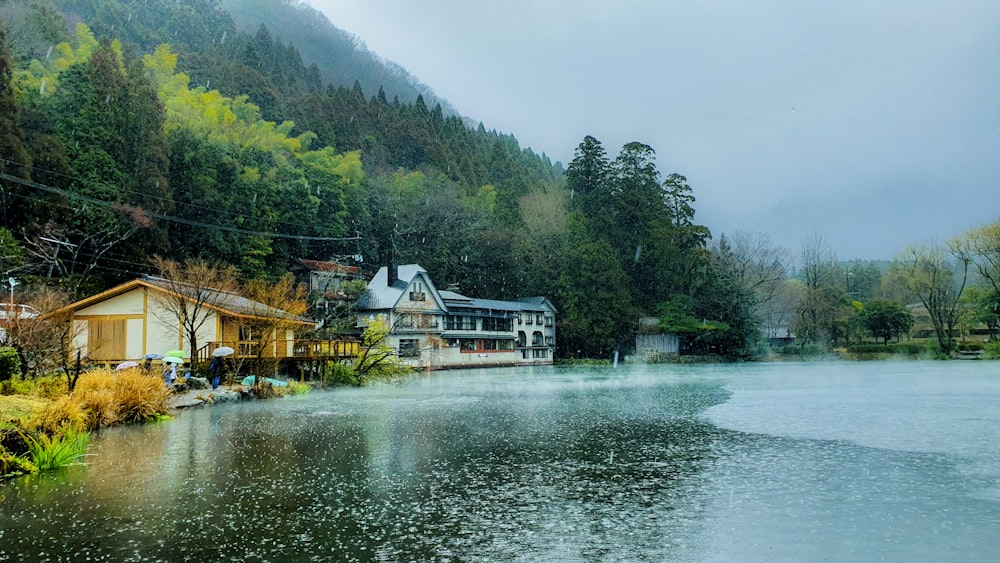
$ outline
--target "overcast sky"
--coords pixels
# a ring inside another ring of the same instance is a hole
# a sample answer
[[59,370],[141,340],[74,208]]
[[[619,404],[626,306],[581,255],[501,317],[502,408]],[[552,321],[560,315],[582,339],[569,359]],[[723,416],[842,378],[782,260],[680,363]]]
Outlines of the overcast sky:
[[465,115],[518,138],[520,143],[567,165],[585,134],[598,138],[613,159],[626,142],[639,141],[654,147],[660,172],[685,174],[696,195],[696,218],[716,235],[735,230],[764,232],[795,253],[806,235],[820,233],[841,258],[891,258],[908,244],[941,241],[1000,217],[1000,1],[749,1],[573,0],[308,0],[339,27],[359,36],[374,53],[400,64]]

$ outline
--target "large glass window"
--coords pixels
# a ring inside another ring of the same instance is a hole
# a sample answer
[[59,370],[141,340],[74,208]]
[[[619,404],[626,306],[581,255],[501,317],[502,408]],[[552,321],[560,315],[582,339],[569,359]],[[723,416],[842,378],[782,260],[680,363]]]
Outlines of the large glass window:
[[476,330],[476,319],[470,316],[450,315],[445,318],[445,330]]
[[491,331],[495,332],[500,331],[505,332],[509,332],[513,330],[513,319],[509,318],[495,317],[484,317],[482,320],[482,331]]
[[401,339],[400,342],[398,352],[399,356],[404,356],[411,357],[420,355],[419,342],[417,339]]

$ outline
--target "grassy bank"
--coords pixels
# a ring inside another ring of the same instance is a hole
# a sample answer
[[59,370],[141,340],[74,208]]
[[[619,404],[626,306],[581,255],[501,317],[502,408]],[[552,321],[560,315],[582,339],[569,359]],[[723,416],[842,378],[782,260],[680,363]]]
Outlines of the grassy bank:
[[0,384],[0,440],[0,475],[7,476],[58,468],[78,462],[85,453],[90,431],[118,424],[151,421],[167,415],[167,399],[170,393],[160,378],[134,369],[120,371],[98,370],[82,374],[73,393],[68,392],[64,377],[43,377],[33,380],[11,379]]

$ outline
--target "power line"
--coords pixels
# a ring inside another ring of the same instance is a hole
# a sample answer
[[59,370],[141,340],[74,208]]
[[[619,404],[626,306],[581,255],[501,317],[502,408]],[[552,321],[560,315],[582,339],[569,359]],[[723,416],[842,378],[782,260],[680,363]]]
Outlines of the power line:
[[[176,206],[178,205],[205,210],[212,212],[225,213],[234,218],[240,218],[253,220],[258,218],[251,215],[235,212],[229,209],[207,207],[202,204],[179,201],[169,197],[164,197],[119,187],[120,192],[124,195],[159,201]],[[71,181],[85,183],[82,179],[34,165],[29,166],[25,164],[0,157],[0,161],[11,165],[43,172],[47,175],[63,178]],[[311,228],[314,226],[288,221],[274,220],[275,223],[295,227]]]
[[[179,218],[156,212],[140,210],[145,215],[154,218],[186,225],[260,237],[313,241],[352,241],[361,240],[361,236],[347,237],[324,237],[300,235],[293,235],[249,230],[236,227],[212,224],[194,220]],[[111,207],[119,206],[120,204],[106,201],[16,177],[5,173],[0,172],[0,178],[9,181],[44,191],[96,205]]]

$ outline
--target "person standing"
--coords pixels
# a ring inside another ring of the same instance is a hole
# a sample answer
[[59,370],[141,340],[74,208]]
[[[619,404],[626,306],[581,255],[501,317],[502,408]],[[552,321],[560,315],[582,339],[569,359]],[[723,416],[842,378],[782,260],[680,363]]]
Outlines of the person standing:
[[167,387],[172,387],[173,383],[176,378],[176,364],[172,362],[167,362],[164,369],[163,376]]
[[220,383],[222,374],[225,368],[225,361],[223,357],[215,356],[212,361],[209,368],[211,385],[213,390],[217,389]]

